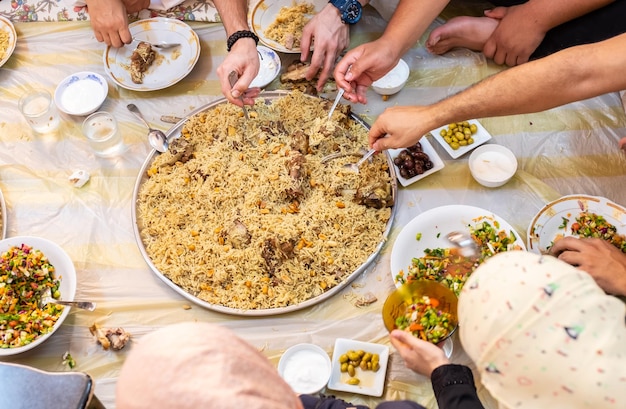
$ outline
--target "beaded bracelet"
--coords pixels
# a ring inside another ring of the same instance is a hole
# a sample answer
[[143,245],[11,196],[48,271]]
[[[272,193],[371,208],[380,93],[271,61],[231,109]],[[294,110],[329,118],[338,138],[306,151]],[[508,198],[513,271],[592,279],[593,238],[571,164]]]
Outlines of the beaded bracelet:
[[244,38],[252,38],[258,46],[259,38],[254,33],[248,30],[242,30],[234,33],[228,37],[227,44],[227,50],[229,53],[232,47],[239,39]]

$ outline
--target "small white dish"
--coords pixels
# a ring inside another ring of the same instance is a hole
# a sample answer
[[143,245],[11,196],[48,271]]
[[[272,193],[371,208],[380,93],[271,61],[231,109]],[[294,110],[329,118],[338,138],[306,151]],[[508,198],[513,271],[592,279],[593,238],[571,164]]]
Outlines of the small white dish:
[[477,132],[472,135],[474,142],[472,145],[462,146],[459,149],[455,150],[448,144],[440,134],[441,130],[445,130],[449,127],[447,125],[431,131],[432,135],[446,151],[451,157],[455,159],[469,152],[486,142],[492,138],[491,134],[476,120],[468,120],[469,124],[475,124],[477,128]]
[[408,64],[404,60],[400,59],[397,65],[383,77],[372,83],[372,89],[377,93],[381,95],[392,95],[400,91],[405,85],[408,79],[410,71]]
[[518,166],[517,160],[512,151],[502,145],[494,144],[487,144],[479,147],[472,152],[469,158],[468,162],[471,174],[476,181],[483,186],[492,188],[501,186],[508,182],[515,174]]
[[[382,396],[385,383],[386,373],[389,356],[389,348],[384,345],[353,340],[348,339],[338,338],[335,343],[332,361],[332,371],[328,385],[328,389],[349,392],[378,397]],[[341,372],[341,365],[339,361],[340,356],[351,350],[355,351],[362,350],[374,354],[378,354],[380,358],[379,362],[380,366],[379,370],[375,372],[374,371],[357,369],[356,377],[361,381],[358,385],[351,385],[345,382],[350,378],[349,373]]]
[[281,60],[277,53],[273,50],[260,44],[257,48],[260,62],[259,72],[255,78],[254,78],[249,87],[252,88],[258,87],[263,88],[273,81],[278,75],[281,69]]
[[327,353],[317,345],[305,343],[301,343],[288,348],[281,357],[278,366],[278,371],[281,376],[291,387],[298,394],[315,394],[321,391],[326,385],[330,377],[331,371],[331,362]]
[[108,83],[104,77],[94,72],[78,72],[67,77],[59,83],[54,94],[54,101],[59,110],[69,115],[84,116],[88,115],[98,110],[108,95]]
[[[396,165],[396,173],[398,181],[405,187],[410,185],[444,168],[446,166],[425,136],[420,139],[423,152],[427,154],[433,164],[433,167],[421,174],[408,179],[405,178],[400,175],[398,167]],[[389,149],[388,151],[391,157],[392,161],[405,149]]]
[[[70,257],[60,246],[53,242],[42,238],[30,236],[15,236],[0,241],[0,254],[7,252],[13,246],[19,247],[23,244],[27,245],[34,250],[40,250],[54,268],[56,272],[56,278],[60,279],[59,291],[61,295],[61,299],[69,301],[73,300],[75,295],[77,282],[75,267]],[[66,306],[55,323],[51,331],[34,339],[31,343],[21,346],[10,348],[0,348],[0,357],[14,355],[28,351],[40,345],[50,338],[61,326],[66,318],[69,314],[71,307]]]

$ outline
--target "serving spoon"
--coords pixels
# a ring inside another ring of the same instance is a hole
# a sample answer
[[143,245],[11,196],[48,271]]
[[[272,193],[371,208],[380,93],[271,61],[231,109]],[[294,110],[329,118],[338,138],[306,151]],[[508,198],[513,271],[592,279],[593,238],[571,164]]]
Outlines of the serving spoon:
[[377,151],[374,149],[370,149],[359,161],[355,163],[345,164],[344,167],[358,174],[359,172],[359,167]]
[[138,39],[134,37],[133,36],[133,40],[137,42],[144,42],[148,43],[153,47],[161,49],[167,49],[176,47],[180,46],[180,43],[169,43],[162,41],[155,43],[145,40]]
[[472,258],[478,258],[479,254],[478,246],[475,240],[467,233],[463,232],[454,231],[447,234],[446,237],[449,242],[460,249],[460,254],[465,257]]
[[136,117],[142,121],[149,130],[148,137],[149,142],[151,146],[159,152],[163,153],[168,150],[169,144],[165,135],[162,131],[152,128],[144,118],[139,110],[136,105],[131,103],[127,105],[128,110],[132,112]]
[[48,286],[41,295],[41,298],[39,304],[40,308],[45,306],[50,303],[73,307],[76,307],[90,311],[95,310],[97,304],[93,302],[81,301],[68,301],[58,300],[52,297],[51,290]]

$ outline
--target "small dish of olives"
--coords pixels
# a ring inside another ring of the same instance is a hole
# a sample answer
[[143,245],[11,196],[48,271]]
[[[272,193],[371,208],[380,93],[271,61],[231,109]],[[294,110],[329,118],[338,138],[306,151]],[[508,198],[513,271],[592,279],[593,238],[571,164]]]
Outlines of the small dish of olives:
[[333,352],[331,377],[328,383],[328,389],[379,397],[383,394],[389,354],[389,347],[385,345],[341,338],[337,338]]
[[396,172],[398,180],[403,186],[407,186],[433,173],[442,169],[445,165],[432,146],[426,137],[422,137],[418,143],[407,148],[401,149],[390,149],[389,153],[396,167]]
[[434,137],[453,159],[459,158],[492,138],[491,134],[476,120],[468,120],[470,121],[457,122],[449,124],[431,131],[432,136]]

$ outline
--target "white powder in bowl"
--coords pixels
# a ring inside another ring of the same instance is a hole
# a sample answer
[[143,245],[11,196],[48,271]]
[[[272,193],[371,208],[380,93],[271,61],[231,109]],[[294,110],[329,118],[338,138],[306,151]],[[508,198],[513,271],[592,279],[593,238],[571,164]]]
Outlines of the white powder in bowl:
[[378,80],[373,83],[372,86],[386,89],[393,88],[401,85],[408,79],[409,73],[409,69],[407,64],[401,59],[396,66],[384,76]]

